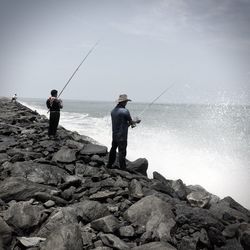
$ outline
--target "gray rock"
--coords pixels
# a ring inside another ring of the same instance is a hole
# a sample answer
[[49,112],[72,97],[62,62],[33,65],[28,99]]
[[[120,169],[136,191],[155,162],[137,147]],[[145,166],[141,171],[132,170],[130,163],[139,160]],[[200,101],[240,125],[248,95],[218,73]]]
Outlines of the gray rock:
[[190,205],[194,207],[198,207],[202,208],[207,206],[208,205],[211,198],[211,196],[208,192],[200,191],[193,191],[187,195],[187,200],[189,201]]
[[[39,201],[46,202],[50,200],[54,201],[56,204],[61,205],[67,205],[68,203],[68,202],[60,197],[54,196],[52,193],[54,192],[51,192],[51,194],[46,192],[36,192],[34,195],[35,199]],[[55,191],[55,193],[56,195],[58,191]]]
[[17,237],[17,240],[20,241],[23,246],[31,248],[30,247],[40,246],[39,245],[39,243],[42,242],[46,240],[46,238],[34,237]]
[[64,181],[65,181],[60,187],[60,189],[64,190],[65,189],[66,189],[71,186],[78,187],[82,184],[82,179],[80,177],[71,175],[67,175],[66,177],[65,175]]
[[13,204],[12,203],[6,212],[5,210],[4,218],[7,223],[16,229],[25,230],[27,230],[39,225],[47,216],[43,212],[44,210],[42,206],[33,205],[28,201],[24,202],[20,202]]
[[82,150],[80,152],[81,155],[106,155],[107,153],[107,147],[105,146],[103,146],[95,144],[86,144]]
[[243,248],[243,246],[237,241],[238,240],[234,238],[234,239],[227,240],[225,245],[221,247],[217,247],[215,246],[214,250],[245,250],[249,249],[249,247]]
[[6,171],[10,172],[12,177],[23,177],[33,182],[43,184],[54,185],[58,185],[61,181],[66,176],[68,175],[66,171],[56,166],[52,165],[35,163],[31,161],[27,161],[23,162],[17,162],[12,165],[6,169]]
[[143,198],[128,208],[124,215],[125,219],[132,223],[141,227],[145,227],[147,232],[153,232],[151,233],[165,240],[170,240],[170,230],[174,225],[173,221],[174,215],[172,211],[172,207],[168,204],[155,196],[151,195]]
[[50,200],[48,200],[48,201],[44,203],[44,205],[47,209],[48,208],[55,206],[56,203],[54,201]]
[[120,224],[117,218],[112,215],[109,215],[98,219],[91,222],[91,227],[98,231],[101,231],[105,233],[112,233],[116,231],[120,226]]
[[140,158],[134,161],[129,163],[127,167],[128,170],[130,170],[140,173],[145,176],[147,176],[148,163],[147,159],[143,158]]
[[21,201],[26,200],[27,200],[34,197],[35,193],[44,191],[49,192],[54,189],[48,186],[31,182],[24,178],[18,177],[10,177],[5,179],[3,180],[5,181],[0,182],[0,191],[1,189],[0,195],[0,199],[4,200],[6,202],[13,200]]
[[110,215],[109,211],[106,205],[100,203],[96,201],[86,200],[81,202],[80,202],[73,205],[71,206],[75,209],[76,209],[77,216],[81,218],[81,220],[87,223],[105,216]]
[[81,150],[84,146],[84,144],[73,140],[67,140],[66,142],[66,146],[67,146],[72,149],[76,149]]
[[48,237],[44,244],[41,248],[41,250],[46,250],[50,249],[57,250],[81,250],[83,249],[83,245],[81,235],[81,233],[78,225],[74,224],[68,224],[64,225],[61,225],[53,231],[51,233]]
[[100,237],[104,245],[111,247],[115,249],[121,249],[121,250],[125,249],[129,249],[129,247],[126,243],[116,236],[112,234],[101,234]]
[[134,228],[130,225],[128,226],[124,226],[120,228],[119,229],[119,235],[123,237],[133,237],[135,234]]
[[77,150],[73,149],[70,149],[64,146],[61,149],[55,153],[52,159],[53,161],[58,162],[67,163],[71,163],[75,161],[76,161],[76,154]]
[[94,176],[98,174],[99,173],[99,169],[95,167],[90,167],[92,166],[77,163],[76,166],[75,173],[77,174],[75,175],[87,177],[90,176]]
[[177,195],[181,200],[185,200],[187,195],[187,192],[186,187],[182,180],[178,179],[179,180],[172,181],[171,186]]
[[[9,246],[12,239],[12,232],[13,232],[12,230],[6,222],[0,217],[0,244],[2,241],[2,249],[4,245],[5,247]],[[1,248],[1,243],[0,245],[0,250]]]
[[[175,250],[177,249],[168,243],[166,242],[149,242],[151,243],[144,244],[140,246],[132,248],[132,250]],[[188,250],[187,248],[186,250]]]
[[166,178],[156,171],[154,171],[153,174],[153,179],[157,180],[163,184],[169,186],[171,186],[171,180],[167,180]]
[[238,231],[240,224],[238,223],[234,224],[231,224],[227,226],[225,226],[227,227],[223,230],[222,235],[227,238],[231,238],[235,237]]
[[113,191],[103,190],[105,191],[100,191],[90,196],[89,198],[93,200],[102,200],[113,197],[116,193],[117,192]]
[[129,187],[130,195],[134,198],[139,199],[143,197],[144,196],[143,193],[141,183],[135,179],[133,179],[130,184]]
[[196,246],[198,241],[196,238],[193,238],[188,236],[184,236],[181,241],[180,246],[179,245],[178,250],[196,250]]
[[66,207],[64,208],[60,208],[52,213],[45,223],[42,225],[37,234],[37,236],[47,238],[52,232],[57,231],[55,230],[61,227],[59,226],[71,224],[75,224],[78,222],[77,218],[77,214],[75,208],[71,207]]
[[230,207],[230,205],[227,201],[223,200],[222,200],[217,203],[212,204],[210,208],[209,209],[210,213],[217,218],[221,220],[224,219],[225,221],[226,217],[225,214],[227,214],[227,217],[234,218],[234,220],[243,221],[248,221],[248,215],[242,212]]

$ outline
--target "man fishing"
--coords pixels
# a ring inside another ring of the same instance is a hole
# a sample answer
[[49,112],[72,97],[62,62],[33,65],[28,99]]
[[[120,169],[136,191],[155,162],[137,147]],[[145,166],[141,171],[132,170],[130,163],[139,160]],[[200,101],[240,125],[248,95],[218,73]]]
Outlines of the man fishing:
[[116,150],[118,147],[119,157],[119,163],[120,169],[125,170],[126,170],[126,152],[127,144],[128,128],[129,126],[134,127],[136,126],[136,123],[140,123],[141,120],[138,119],[134,121],[131,117],[130,114],[129,110],[125,108],[127,104],[130,99],[128,99],[126,94],[122,94],[117,101],[118,103],[115,108],[111,111],[112,127],[112,146],[110,151],[109,156],[107,167],[112,168],[114,163],[116,159]]
[[55,89],[51,91],[51,96],[47,99],[46,104],[49,110],[50,114],[49,122],[48,135],[50,138],[53,137],[55,138],[60,117],[60,109],[64,108],[63,107],[62,100],[58,98],[57,97],[58,92]]

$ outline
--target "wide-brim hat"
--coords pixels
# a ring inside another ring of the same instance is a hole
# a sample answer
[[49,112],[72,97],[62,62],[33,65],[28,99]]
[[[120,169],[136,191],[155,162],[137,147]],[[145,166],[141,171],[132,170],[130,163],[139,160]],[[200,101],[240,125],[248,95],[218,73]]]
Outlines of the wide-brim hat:
[[126,94],[121,94],[123,95],[120,95],[117,101],[118,103],[128,101],[132,101],[130,98],[129,100]]

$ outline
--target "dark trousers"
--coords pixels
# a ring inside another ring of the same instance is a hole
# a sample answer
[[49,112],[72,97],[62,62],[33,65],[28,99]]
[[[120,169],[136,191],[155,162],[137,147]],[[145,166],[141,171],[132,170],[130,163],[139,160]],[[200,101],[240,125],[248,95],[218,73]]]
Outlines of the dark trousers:
[[112,146],[110,150],[108,164],[107,166],[111,168],[116,159],[116,150],[118,147],[119,157],[119,164],[121,169],[126,169],[126,155],[127,141],[117,141],[113,140],[112,142]]
[[59,122],[60,116],[60,112],[58,111],[50,111],[50,115],[49,124],[48,134],[49,136],[51,135],[55,136],[57,131],[57,129]]

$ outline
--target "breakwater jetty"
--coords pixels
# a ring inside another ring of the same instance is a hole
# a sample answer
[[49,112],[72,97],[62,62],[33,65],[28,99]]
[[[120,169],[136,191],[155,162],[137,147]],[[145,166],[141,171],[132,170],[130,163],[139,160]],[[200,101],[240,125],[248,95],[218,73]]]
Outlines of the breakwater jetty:
[[0,250],[81,250],[85,249],[106,250],[116,249],[151,250],[233,250],[250,249],[250,211],[229,197],[221,199],[210,193],[200,186],[187,186],[180,180],[170,180],[157,172],[153,172],[153,178],[147,178],[147,172],[148,162],[144,157],[128,163],[128,171],[106,168],[108,152],[107,147],[94,142],[91,138],[63,128],[59,126],[57,139],[50,139],[47,135],[48,119],[42,116],[17,102],[13,104],[8,98],[0,98]]

